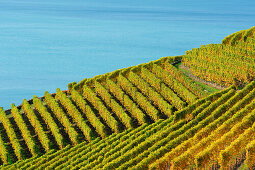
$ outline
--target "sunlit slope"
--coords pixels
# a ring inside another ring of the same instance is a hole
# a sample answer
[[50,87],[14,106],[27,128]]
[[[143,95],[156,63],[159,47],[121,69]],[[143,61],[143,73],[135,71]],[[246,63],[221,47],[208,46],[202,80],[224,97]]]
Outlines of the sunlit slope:
[[[67,92],[58,89],[54,95],[45,91],[45,96],[39,98],[35,96],[32,100],[25,101],[18,107],[12,104],[11,114],[0,107],[0,164],[2,169],[39,169],[52,168],[61,169],[65,168],[104,169],[186,169],[194,168],[234,169],[240,166],[254,168],[255,159],[254,146],[255,135],[254,131],[255,109],[255,58],[254,54],[255,40],[254,27],[248,30],[241,31],[225,38],[222,44],[212,44],[188,51],[185,56],[165,57],[158,60],[132,67],[122,69],[109,73],[69,84]],[[210,88],[201,82],[208,83],[203,80],[215,82],[229,87],[212,94]],[[195,76],[201,77],[203,81]]]
[[255,36],[255,27],[253,27],[247,30],[242,30],[235,33],[231,34],[223,39],[222,42],[222,44],[228,45],[232,45],[233,46],[239,43],[240,42],[245,42],[250,38],[254,38]]
[[159,60],[105,74],[89,79],[85,79],[78,84],[74,83],[69,84],[69,90],[64,92],[57,88],[56,94],[50,94],[46,91],[44,97],[40,98],[34,96],[33,100],[28,101],[24,100],[22,105],[17,107],[12,103],[11,115],[7,116],[3,109],[0,109],[0,148],[1,162],[6,164],[36,156],[42,155],[53,149],[62,149],[69,145],[73,146],[85,141],[90,142],[99,137],[102,139],[114,133],[118,133],[128,129],[136,128],[144,124],[156,122],[160,119],[166,119],[172,116],[175,112],[184,108],[188,105],[209,94],[204,88],[175,68],[172,63],[180,61],[181,57],[166,57]]
[[195,48],[189,51],[188,50],[182,60],[182,64],[188,68],[194,75],[208,81],[214,82],[221,85],[229,86],[235,84],[241,87],[245,85],[254,80],[255,76],[255,27],[235,33],[230,35],[223,40],[221,44],[215,44],[203,45],[199,48]]
[[183,169],[196,168],[200,169],[205,168],[236,168],[241,163],[247,167],[252,168],[255,164],[255,152],[254,148],[255,132],[255,82],[252,82],[239,92],[232,86],[222,91],[210,95],[206,98],[198,100],[184,109],[180,111],[175,112],[173,116],[165,120],[160,119],[151,124],[145,124],[135,129],[129,129],[121,133],[112,135],[102,140],[98,138],[90,143],[82,143],[71,148],[69,146],[57,152],[51,151],[48,154],[41,157],[15,163],[16,164],[3,167],[3,169],[11,168],[50,169],[61,169],[65,168],[72,169],[160,169]]

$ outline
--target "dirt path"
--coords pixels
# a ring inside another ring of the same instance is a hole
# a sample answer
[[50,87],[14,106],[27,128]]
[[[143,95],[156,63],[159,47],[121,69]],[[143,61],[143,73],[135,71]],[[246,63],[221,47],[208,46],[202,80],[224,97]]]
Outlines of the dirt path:
[[216,83],[204,80],[196,76],[191,73],[190,69],[182,64],[181,63],[180,68],[186,70],[187,72],[185,74],[194,80],[202,83],[212,87],[216,88],[220,90],[226,89],[227,87],[228,86],[223,86]]

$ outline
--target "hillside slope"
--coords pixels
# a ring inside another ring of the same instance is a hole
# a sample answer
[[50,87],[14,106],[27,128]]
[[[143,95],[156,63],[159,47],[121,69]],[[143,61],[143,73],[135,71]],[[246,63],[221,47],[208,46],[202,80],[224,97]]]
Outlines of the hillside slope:
[[64,92],[57,88],[56,94],[50,94],[46,91],[44,97],[40,98],[34,96],[33,100],[28,101],[24,100],[22,105],[17,107],[12,103],[11,115],[7,116],[3,109],[0,109],[0,126],[1,130],[0,137],[0,153],[2,163],[12,163],[18,160],[26,159],[35,156],[43,155],[52,149],[61,149],[68,145],[74,146],[84,141],[89,142],[93,141],[96,137],[104,138],[114,133],[118,133],[128,129],[139,127],[142,124],[155,122],[160,119],[165,119],[171,117],[173,113],[184,108],[188,105],[195,102],[199,98],[206,96],[210,93],[205,88],[186,76],[175,68],[172,63],[180,61],[181,57],[165,57],[159,60],[105,74],[89,79],[85,79],[78,84],[74,83],[69,84],[69,91]]
[[230,35],[223,40],[221,44],[210,44],[205,46],[203,45],[199,48],[195,48],[189,51],[186,51],[186,55],[182,58],[182,64],[190,69],[193,74],[205,80],[214,82],[223,85],[229,86],[233,84],[243,87],[250,82],[255,79],[255,26],[247,30],[243,30],[236,33]]
[[45,169],[45,168],[54,169],[131,169],[166,169],[168,166],[171,169],[183,169],[196,167],[200,169],[203,167],[210,168],[217,168],[221,166],[223,168],[233,168],[237,166],[246,158],[245,163],[250,169],[254,165],[255,115],[255,82],[253,82],[237,93],[233,86],[225,90],[218,92],[198,101],[182,110],[177,112],[171,117],[165,120],[159,120],[152,124],[145,124],[135,129],[130,129],[119,134],[114,134],[102,140],[97,139],[89,144],[83,143],[72,148],[68,147],[57,152],[51,152],[46,155],[36,159],[34,158],[28,161],[22,161],[10,166],[3,167],[3,169],[14,168]]
[[[13,103],[10,116],[0,107],[0,147],[1,169],[127,169],[237,169],[242,163],[243,167],[252,169],[255,165],[255,151],[254,147],[255,133],[255,82],[254,37],[255,27],[227,37],[223,40],[223,44],[212,44],[188,51],[185,56],[165,57],[158,60],[132,67],[122,69],[109,73],[69,84],[68,91],[57,90],[55,94],[46,93],[42,98],[35,97],[29,101],[24,100],[21,106],[16,107]],[[229,87],[223,90],[212,93],[211,88],[196,81],[175,65],[180,62],[190,69],[193,74],[205,80],[215,82]]]

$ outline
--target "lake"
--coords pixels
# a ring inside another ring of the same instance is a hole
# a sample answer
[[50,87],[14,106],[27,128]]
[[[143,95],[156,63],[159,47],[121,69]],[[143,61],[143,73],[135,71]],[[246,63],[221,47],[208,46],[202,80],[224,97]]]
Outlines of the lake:
[[225,1],[217,0],[213,1],[163,0],[137,0],[133,1],[113,0],[64,0],[0,0],[0,105],[6,109],[10,108],[11,103],[21,104],[23,99],[30,99],[34,95],[43,96],[45,91],[55,92],[56,88],[67,89],[68,82],[79,81],[86,77],[88,78],[118,69],[135,65],[168,56],[182,55],[187,50],[198,47],[203,44],[218,43],[227,35],[242,29],[247,29],[255,25],[255,1],[229,0]]

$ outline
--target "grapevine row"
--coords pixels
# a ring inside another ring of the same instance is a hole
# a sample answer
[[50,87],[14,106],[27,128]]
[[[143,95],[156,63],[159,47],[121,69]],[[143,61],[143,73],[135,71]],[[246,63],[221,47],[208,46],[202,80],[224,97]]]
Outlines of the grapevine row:
[[55,98],[58,99],[65,108],[70,116],[71,116],[73,120],[81,130],[85,136],[88,141],[90,141],[94,139],[95,135],[94,135],[92,130],[87,124],[79,111],[69,98],[66,95],[66,94],[59,89],[58,88],[56,94]]
[[[232,96],[233,92],[230,91],[214,102],[210,105],[207,107],[210,109],[204,108],[203,109],[203,104],[201,107],[200,105],[202,111],[192,120],[183,126],[179,129],[171,133],[166,137],[154,144],[153,147],[149,148],[146,152],[143,153],[143,156],[139,156],[138,158],[141,159],[139,163],[137,161],[137,163],[134,167],[134,169],[144,168],[148,168],[148,164],[155,161],[171,150],[176,147],[181,143],[191,137],[201,129],[212,121],[212,117],[216,116],[215,115],[215,111],[213,111],[217,108],[214,106],[220,106],[220,105],[224,99],[226,99]],[[209,109],[211,113],[213,114],[209,115],[208,114]],[[196,110],[192,111],[196,113]],[[200,110],[200,108],[197,109]]]
[[[188,163],[190,164],[195,162],[192,158],[192,156],[201,151],[208,146],[212,142],[218,138],[234,125],[236,121],[240,121],[240,117],[245,116],[246,113],[255,108],[254,102],[249,105],[248,105],[243,109],[239,111],[237,111],[243,107],[241,106],[245,106],[251,99],[252,98],[254,98],[254,89],[253,93],[251,93],[244,98],[235,105],[216,120],[214,121],[210,124],[197,133],[194,137],[189,139],[189,140],[184,142],[176,148],[163,157],[164,161],[162,160],[161,162],[167,163],[166,159],[171,160],[171,166],[173,166],[173,168],[182,168],[186,167]],[[183,154],[181,154],[185,151],[187,151]],[[226,119],[231,118],[228,120]],[[220,127],[218,126],[221,125]],[[216,130],[214,129],[217,128]],[[169,165],[169,161],[168,162]]]
[[118,99],[127,110],[131,113],[133,117],[137,119],[140,124],[146,123],[147,122],[146,115],[142,112],[134,101],[130,99],[128,95],[126,95],[124,91],[115,83],[112,80],[108,79],[106,81],[106,85],[105,87]]
[[148,115],[155,121],[159,119],[160,118],[160,114],[159,112],[150,102],[143,94],[139,92],[135,86],[128,80],[124,76],[120,74],[118,78],[118,83],[122,88],[123,89],[136,101],[143,110],[145,110]]
[[35,156],[40,153],[39,149],[32,136],[25,122],[24,121],[22,116],[17,108],[13,103],[11,106],[12,107],[11,110],[12,114],[17,125],[20,130],[24,140],[25,140],[26,143],[32,155]]
[[202,86],[198,85],[195,81],[188,77],[180,71],[174,66],[167,61],[166,60],[164,67],[165,65],[165,69],[174,77],[180,82],[188,89],[194,94],[198,97],[201,98],[205,97],[209,94]]
[[135,73],[132,71],[130,71],[129,74],[128,78],[130,82],[131,82],[144,94],[152,101],[158,106],[161,111],[162,112],[169,117],[172,115],[173,111],[173,107],[166,102],[162,97],[161,95],[157,93],[154,89],[150,87],[148,83],[146,82]]
[[[4,142],[4,140],[2,136],[0,134],[0,153],[1,159],[5,164],[12,163],[12,158],[9,152],[8,151],[8,150]],[[5,113],[2,107],[0,107],[0,115],[5,114]]]
[[62,148],[65,146],[65,142],[64,139],[59,130],[59,128],[45,106],[43,104],[41,100],[35,96],[34,95],[33,102],[34,106],[36,109],[40,114],[44,120],[48,127],[51,131],[59,147]]
[[79,93],[74,89],[72,89],[71,94],[72,99],[76,104],[82,111],[86,116],[89,121],[96,130],[99,135],[103,138],[105,138],[107,135],[107,131],[105,126],[95,114],[91,108]]
[[186,105],[186,103],[181,100],[178,96],[177,94],[176,94],[169,88],[159,79],[152,73],[147,69],[144,67],[142,67],[141,70],[141,74],[140,74],[142,78],[149,82],[151,86],[155,88],[166,100],[170,102],[179,110],[183,109]]
[[24,111],[30,122],[34,128],[42,145],[46,151],[47,153],[52,147],[52,146],[51,142],[48,137],[41,124],[34,112],[33,110],[27,101],[27,100],[24,99],[23,101],[22,108]]
[[255,123],[253,123],[252,127],[251,127],[246,130],[226,148],[220,152],[219,158],[219,162],[221,166],[221,167],[226,168],[231,166],[231,161],[241,153],[243,148],[247,145],[250,141],[255,140],[255,135],[254,137],[255,131]]
[[0,108],[0,120],[2,123],[5,129],[13,148],[14,148],[15,155],[17,156],[18,160],[22,160],[26,158],[25,153],[21,145],[20,144],[19,140],[15,132],[9,119],[6,114],[2,108]]
[[72,142],[72,143],[77,144],[79,139],[79,134],[76,132],[68,118],[62,109],[58,104],[56,100],[51,96],[51,94],[46,91],[45,94],[45,101],[54,114],[65,128],[65,131],[68,133],[69,137]]
[[165,70],[161,67],[153,63],[152,72],[172,89],[177,93],[190,104],[195,102],[197,99],[197,97],[192,93],[178,81],[173,77]]
[[255,158],[255,140],[253,140],[253,141],[249,143],[246,147],[246,159],[245,163],[247,164],[248,168],[250,168],[250,169],[255,166],[254,162]]
[[131,118],[124,110],[115,100],[103,86],[97,81],[95,81],[95,89],[96,91],[101,97],[105,102],[112,110],[118,117],[121,121],[127,128],[131,128],[133,127],[133,123]]
[[197,166],[198,168],[202,167],[211,167],[217,160],[223,168],[228,168],[232,166],[232,162],[238,155],[246,153],[246,164],[253,168],[254,158],[254,151],[252,143],[254,136],[255,92],[255,83],[251,83],[242,90],[236,93],[235,89],[231,87],[217,94],[212,95],[198,102],[196,107],[190,107],[186,112],[184,118],[174,122],[174,116],[166,120],[161,120],[149,125],[143,125],[135,129],[129,129],[121,133],[112,135],[101,140],[98,138],[90,143],[85,143],[79,144],[62,152],[55,152],[48,156],[33,162],[32,166],[29,162],[20,165],[22,167],[28,167],[32,169],[61,169],[65,168],[72,169],[112,169],[116,168],[121,169],[162,169],[166,168],[177,169],[182,169]]
[[182,60],[182,64],[186,66],[191,70],[194,75],[206,80],[209,81],[215,82],[219,84],[228,86],[234,83],[238,86],[243,86],[251,82],[254,78],[255,73],[254,46],[254,36],[255,26],[247,30],[242,30],[236,33],[230,35],[223,40],[222,44],[211,44],[204,46],[187,51],[185,55]]
[[255,114],[255,110],[252,111],[252,112],[243,119],[243,121],[235,125],[229,132],[225,134],[219,139],[213,143],[205,150],[204,150],[198,154],[197,154],[195,158],[196,166],[199,167],[206,165],[208,165],[211,160],[215,160],[215,158],[217,158],[219,153],[218,152],[228,145],[237,137],[247,129],[255,120],[254,121]]
[[120,130],[119,124],[116,120],[111,114],[104,104],[102,102],[96,95],[92,90],[91,88],[86,85],[84,85],[83,96],[99,111],[100,115],[111,129],[115,132],[119,132]]

